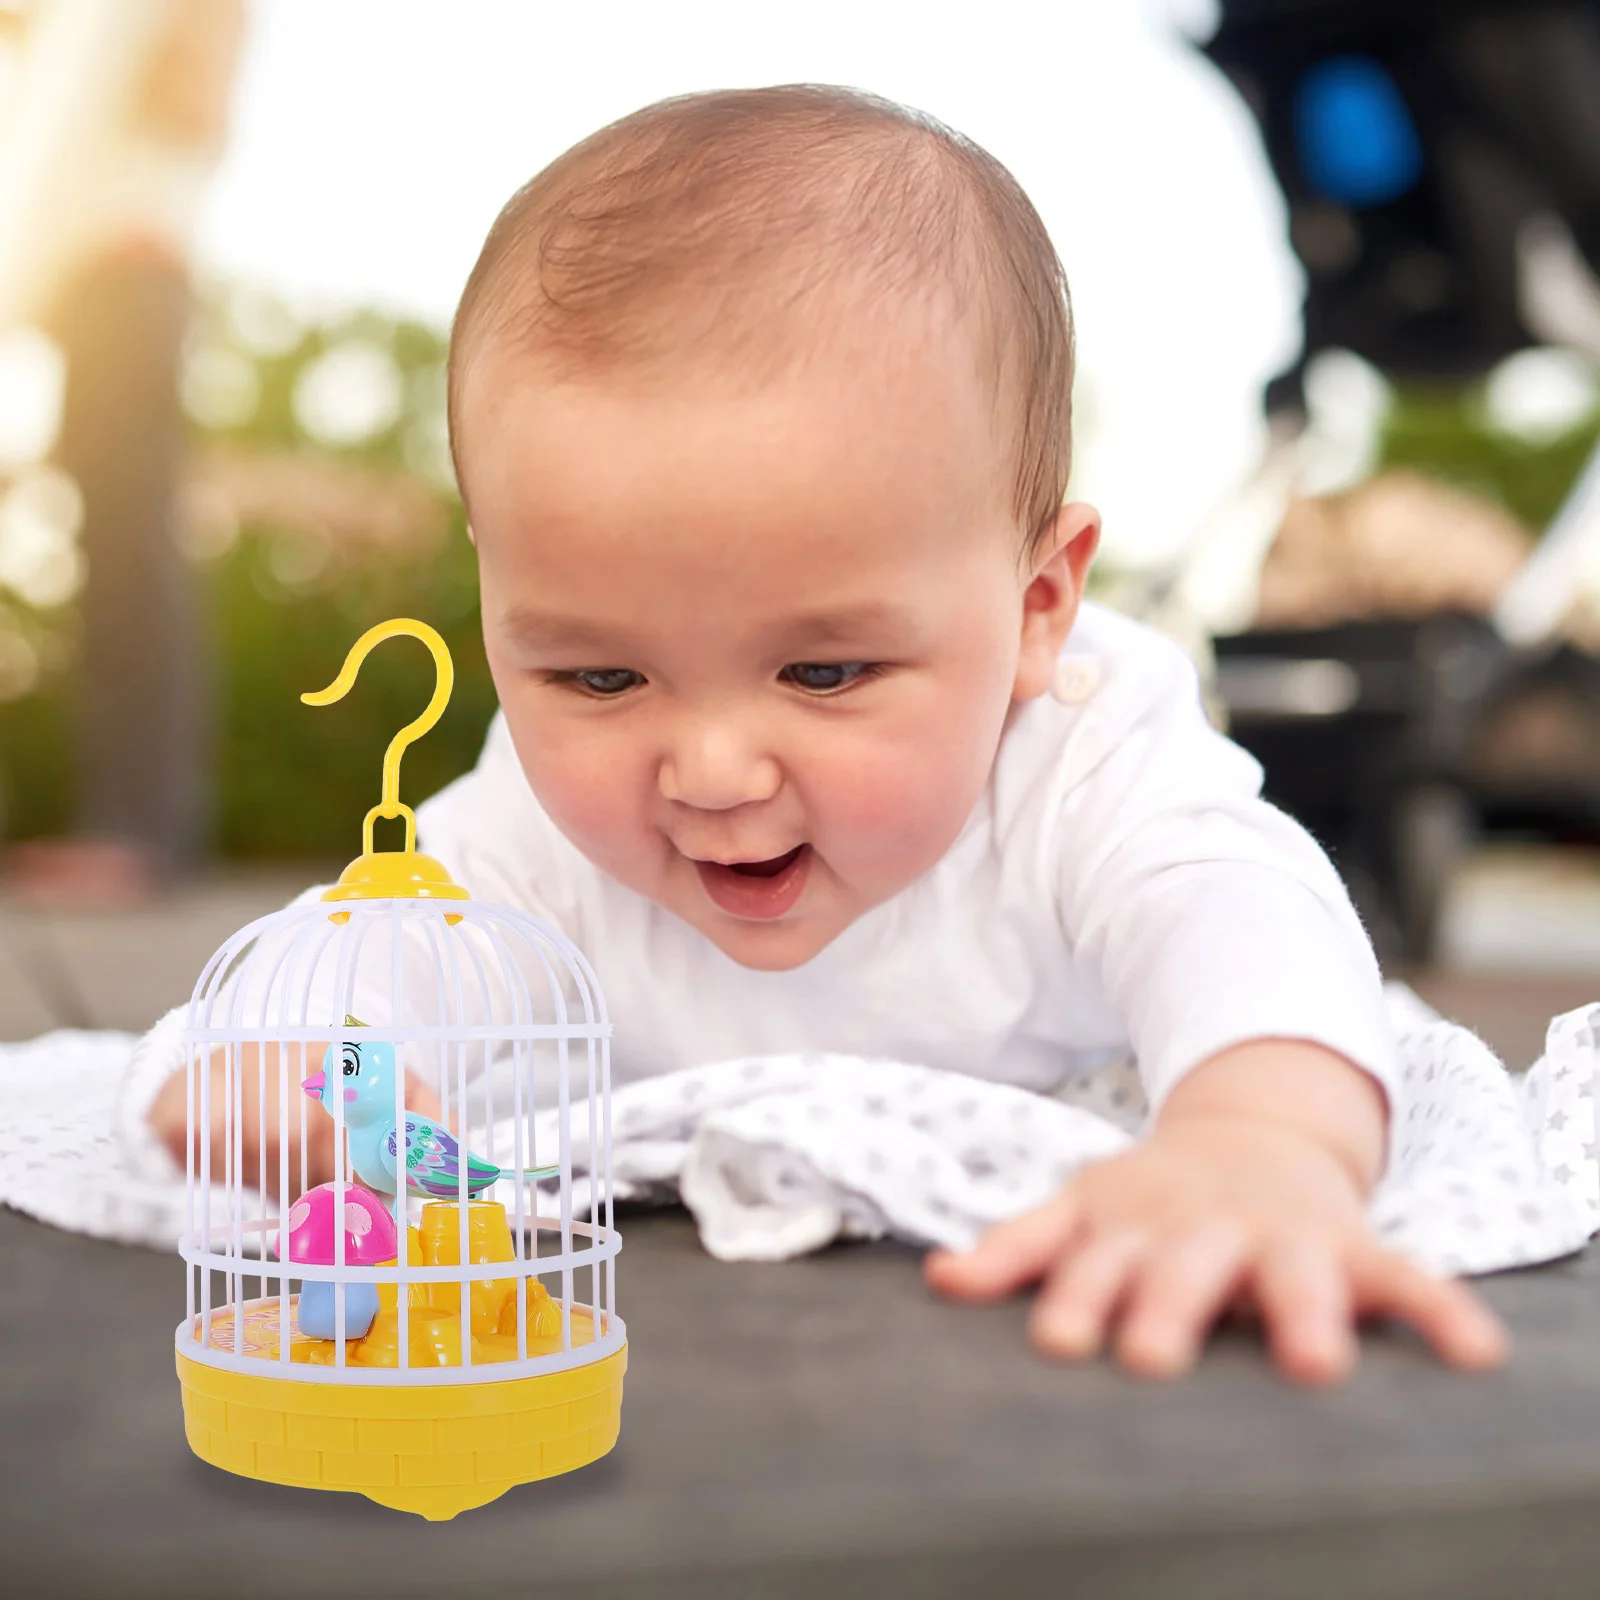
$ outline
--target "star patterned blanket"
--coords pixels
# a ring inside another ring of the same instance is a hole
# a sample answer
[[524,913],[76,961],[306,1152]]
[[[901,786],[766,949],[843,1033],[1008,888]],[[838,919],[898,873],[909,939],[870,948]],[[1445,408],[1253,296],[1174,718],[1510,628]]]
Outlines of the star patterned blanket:
[[[613,1185],[618,1198],[684,1200],[709,1252],[724,1259],[783,1260],[840,1238],[891,1235],[916,1245],[965,1246],[988,1226],[1042,1202],[1084,1164],[1127,1147],[1146,1114],[1137,1076],[1128,1063],[1110,1063],[1052,1097],[902,1062],[800,1055],[756,1057],[682,1071],[627,1085],[613,1097]],[[1403,1062],[1403,1098],[1396,1108],[1388,1173],[1372,1201],[1373,1226],[1393,1246],[1435,1271],[1473,1274],[1532,1264],[1574,1252],[1600,1227],[1600,1165],[1596,1158],[1595,1092],[1600,1076],[1600,1004],[1558,1017],[1550,1025],[1544,1054],[1525,1075],[1513,1076],[1475,1035],[1428,1012],[1407,990],[1390,994]],[[24,1044],[0,1046],[0,1202],[62,1228],[120,1241],[170,1249],[182,1228],[184,1183],[140,1178],[116,1124],[119,1086],[136,1039],[126,1034],[57,1032]],[[574,1202],[586,1204],[588,1145],[584,1102],[573,1105]],[[556,1130],[549,1115],[538,1130],[538,1147],[552,1149]]]

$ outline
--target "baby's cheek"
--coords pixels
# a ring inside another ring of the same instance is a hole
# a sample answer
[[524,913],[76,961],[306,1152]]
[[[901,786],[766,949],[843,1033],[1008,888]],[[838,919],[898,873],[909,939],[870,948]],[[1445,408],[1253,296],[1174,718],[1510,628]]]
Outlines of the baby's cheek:
[[918,785],[904,762],[888,758],[881,750],[837,766],[827,779],[824,803],[833,821],[847,825],[853,833],[866,837],[889,835],[905,827],[909,816],[918,810]]
[[884,743],[866,746],[834,765],[823,782],[819,796],[825,829],[834,836],[836,850],[921,872],[944,852],[968,815],[977,788],[965,764],[950,758],[955,753],[937,743],[911,745]]
[[598,841],[616,837],[633,813],[629,790],[618,773],[605,763],[591,762],[554,762],[542,765],[529,774],[532,787],[551,816],[568,832]]
[[533,791],[555,824],[596,863],[615,871],[638,845],[642,832],[639,771],[606,739],[551,740],[542,746],[535,735],[522,765]]
[[838,831],[835,854],[853,857],[881,888],[894,876],[900,887],[931,867],[956,839],[988,780],[1008,703],[1004,685],[974,664],[957,663],[960,670],[916,680],[882,717],[863,724],[828,752],[830,810]]

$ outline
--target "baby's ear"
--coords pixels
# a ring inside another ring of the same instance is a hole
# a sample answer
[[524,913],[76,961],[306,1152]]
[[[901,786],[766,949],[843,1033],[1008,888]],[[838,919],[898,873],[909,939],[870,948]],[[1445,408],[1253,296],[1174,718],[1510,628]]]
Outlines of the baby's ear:
[[1031,574],[1023,595],[1022,636],[1013,699],[1019,701],[1034,699],[1048,689],[1054,677],[1058,657],[1076,619],[1087,577],[1100,538],[1101,520],[1098,511],[1083,502],[1064,504],[1041,535],[1028,560]]

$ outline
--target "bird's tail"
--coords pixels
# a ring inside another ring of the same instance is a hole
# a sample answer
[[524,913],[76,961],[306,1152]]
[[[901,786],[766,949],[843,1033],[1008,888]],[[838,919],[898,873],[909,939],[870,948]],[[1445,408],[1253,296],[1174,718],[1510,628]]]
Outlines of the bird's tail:
[[518,1177],[537,1182],[541,1182],[559,1176],[561,1169],[560,1164],[518,1170],[508,1170],[502,1173],[502,1177]]

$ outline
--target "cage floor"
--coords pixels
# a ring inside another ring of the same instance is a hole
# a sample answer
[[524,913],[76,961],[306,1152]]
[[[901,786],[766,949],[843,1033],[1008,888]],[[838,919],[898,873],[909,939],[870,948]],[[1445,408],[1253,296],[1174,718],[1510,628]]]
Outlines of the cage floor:
[[[282,1333],[278,1298],[245,1303],[238,1338],[243,1352],[236,1351],[235,1308],[231,1306],[211,1311],[208,1338],[203,1335],[201,1316],[194,1320],[194,1338],[216,1350],[273,1360],[279,1359]],[[461,1314],[424,1303],[413,1303],[407,1308],[411,1367],[461,1366]],[[519,1360],[514,1294],[507,1294],[492,1318],[481,1305],[472,1306],[471,1361],[475,1365]],[[381,1309],[364,1339],[345,1340],[346,1363],[364,1367],[397,1367],[399,1363],[399,1318],[396,1309]],[[563,1349],[559,1304],[544,1296],[538,1305],[530,1292],[526,1350],[529,1358],[558,1353]],[[337,1366],[337,1341],[303,1335],[292,1321],[299,1296],[291,1296],[290,1363]],[[573,1307],[570,1320],[573,1347],[594,1342],[593,1315],[587,1308]],[[426,1291],[413,1289],[414,1302]]]

